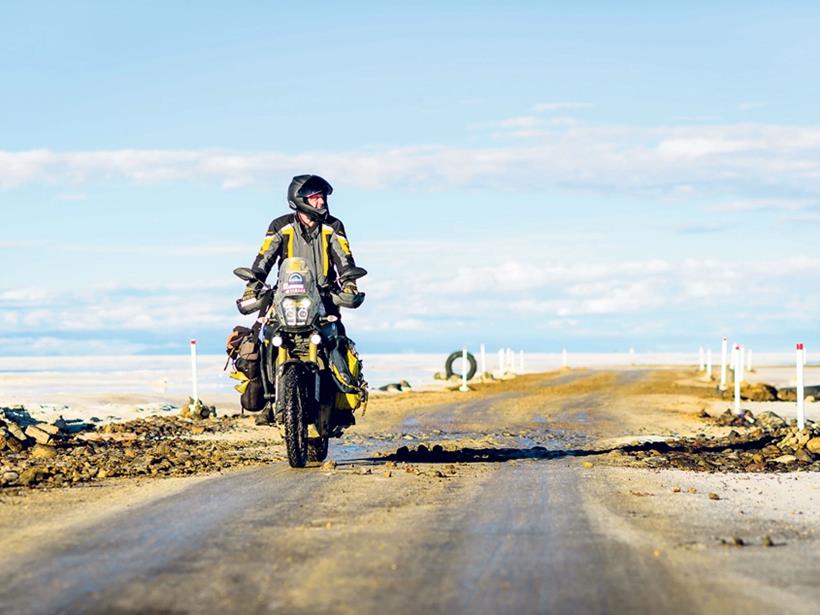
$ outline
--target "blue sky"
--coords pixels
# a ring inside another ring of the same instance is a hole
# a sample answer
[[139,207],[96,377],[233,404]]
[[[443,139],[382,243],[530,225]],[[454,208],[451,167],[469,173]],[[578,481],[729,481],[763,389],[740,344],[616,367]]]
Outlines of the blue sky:
[[0,8],[0,263],[0,353],[181,352],[192,335],[208,350],[219,351],[226,332],[237,321],[232,299],[242,290],[229,271],[251,261],[270,218],[285,212],[285,189],[292,174],[316,171],[336,186],[330,209],[345,221],[357,260],[372,273],[361,282],[369,300],[345,320],[364,351],[448,351],[465,343],[507,344],[532,350],[688,350],[726,335],[762,350],[787,350],[797,340],[820,345],[820,291],[813,282],[820,260],[814,239],[820,229],[819,10],[809,2],[773,7],[748,3],[688,3],[679,7],[564,3],[371,3],[234,3],[85,3],[6,2]]

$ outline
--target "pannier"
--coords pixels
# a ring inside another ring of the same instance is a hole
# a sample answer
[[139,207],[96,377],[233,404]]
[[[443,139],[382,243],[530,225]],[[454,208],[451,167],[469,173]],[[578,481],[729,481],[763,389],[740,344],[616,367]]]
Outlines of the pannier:
[[349,338],[340,335],[336,347],[329,354],[330,370],[339,389],[335,398],[335,409],[354,411],[367,401],[367,384],[363,379],[362,362],[356,350],[355,345]]
[[239,382],[234,388],[241,394],[240,403],[244,409],[253,412],[261,411],[265,407],[264,388],[261,378],[259,344],[256,330],[242,326],[235,326],[226,343],[226,351],[234,369],[229,376]]

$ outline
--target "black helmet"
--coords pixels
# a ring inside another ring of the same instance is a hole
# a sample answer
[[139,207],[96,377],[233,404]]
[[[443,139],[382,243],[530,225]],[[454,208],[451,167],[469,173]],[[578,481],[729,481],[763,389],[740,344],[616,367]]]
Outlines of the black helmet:
[[[290,208],[301,212],[318,221],[323,221],[328,217],[327,197],[332,194],[333,188],[328,182],[318,175],[308,175],[296,175],[292,180],[288,189],[288,203]],[[324,208],[318,209],[309,205],[307,201],[307,197],[319,193],[323,194],[326,202]]]

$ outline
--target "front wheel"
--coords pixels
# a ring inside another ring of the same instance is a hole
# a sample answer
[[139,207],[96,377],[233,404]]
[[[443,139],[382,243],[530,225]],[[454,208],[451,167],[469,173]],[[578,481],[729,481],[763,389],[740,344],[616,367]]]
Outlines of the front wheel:
[[284,424],[284,433],[288,459],[290,466],[296,468],[304,467],[308,459],[308,445],[306,411],[307,399],[307,390],[305,384],[300,377],[301,371],[296,363],[283,366],[280,376],[280,381],[276,384],[279,388],[277,402],[278,410]]
[[317,462],[321,462],[325,460],[328,454],[329,442],[329,436],[320,436],[315,438],[308,438],[308,442],[307,457],[308,461]]

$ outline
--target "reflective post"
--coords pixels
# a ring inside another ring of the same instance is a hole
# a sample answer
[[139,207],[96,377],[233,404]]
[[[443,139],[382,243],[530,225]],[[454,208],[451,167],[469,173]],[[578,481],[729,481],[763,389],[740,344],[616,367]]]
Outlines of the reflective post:
[[467,349],[465,345],[462,351],[462,383],[458,390],[462,391],[462,392],[470,390],[467,384],[467,373],[468,369],[467,367],[468,363],[467,358]]
[[727,378],[727,349],[728,341],[726,337],[722,337],[721,356],[720,383],[720,390],[726,390]]
[[733,357],[735,362],[734,365],[734,402],[735,414],[741,414],[740,393],[740,367],[739,363],[740,357],[739,347],[736,343],[734,347]]
[[192,339],[190,342],[191,362],[192,386],[192,402],[195,407],[199,407],[198,386],[197,361],[197,353],[196,340]]
[[798,429],[803,430],[805,423],[805,418],[804,414],[805,410],[804,374],[805,356],[805,351],[804,344],[798,343],[796,346],[796,391],[797,413],[797,423]]

